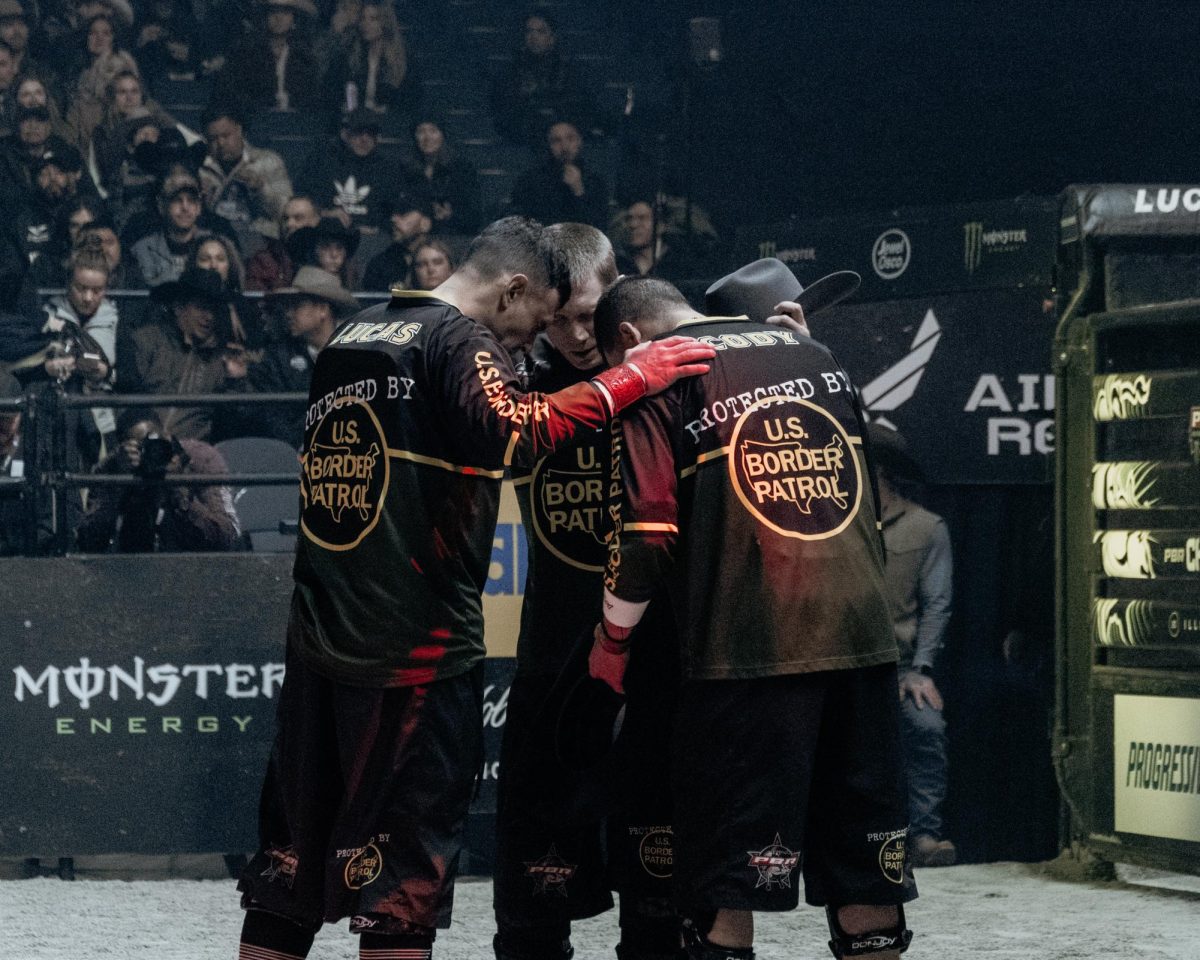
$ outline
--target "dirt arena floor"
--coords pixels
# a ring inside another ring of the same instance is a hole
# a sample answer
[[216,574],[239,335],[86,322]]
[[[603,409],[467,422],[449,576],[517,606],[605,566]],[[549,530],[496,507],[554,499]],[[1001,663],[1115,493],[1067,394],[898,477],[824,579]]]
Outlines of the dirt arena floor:
[[[922,871],[917,875],[922,897],[909,908],[909,924],[917,933],[908,957],[1013,960],[1084,960],[1195,960],[1200,954],[1200,879],[1121,866],[1116,882],[1066,881],[1038,865],[999,863]],[[229,960],[234,957],[241,918],[233,882],[226,879],[177,879],[178,874],[220,876],[220,862],[162,858],[161,879],[116,879],[123,876],[147,876],[145,869],[133,873],[117,859],[83,865],[75,883],[56,879],[0,880],[0,955],[7,960],[73,960],[77,958],[121,958],[125,960]],[[491,883],[482,879],[461,881],[456,898],[454,926],[438,936],[434,960],[489,960],[492,956]],[[828,957],[823,911],[805,907],[791,913],[761,916],[757,929],[757,953],[762,960],[793,960]],[[611,958],[617,931],[612,914],[578,924],[574,938],[577,960]],[[322,930],[310,956],[330,960],[353,960],[356,941],[340,927]]]

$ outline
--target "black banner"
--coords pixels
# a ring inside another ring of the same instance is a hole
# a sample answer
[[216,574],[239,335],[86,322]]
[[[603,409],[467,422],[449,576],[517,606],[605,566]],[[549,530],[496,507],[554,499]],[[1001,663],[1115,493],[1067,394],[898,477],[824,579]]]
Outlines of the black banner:
[[[5,742],[0,754],[0,856],[42,856],[126,853],[244,852],[256,846],[258,796],[274,731],[275,710],[284,676],[284,639],[291,588],[291,556],[233,554],[220,556],[158,555],[2,560],[0,568],[6,599],[0,611],[0,726]],[[498,658],[486,661],[484,703],[485,760],[468,832],[470,869],[487,869],[499,750],[514,660]]]
[[1055,318],[1047,311],[1047,292],[1038,288],[971,292],[882,303],[841,305],[815,317],[810,323],[814,337],[831,346],[859,388],[870,419],[886,421],[902,431],[931,483],[947,484],[1049,483],[1054,439],[1054,379],[1049,369]]
[[1061,224],[1061,243],[1068,245],[1087,238],[1125,238],[1200,237],[1200,186],[1193,184],[1101,184],[1072,186],[1065,190]]
[[864,278],[856,301],[886,300],[955,291],[1028,286],[1043,288],[1053,283],[1059,205],[1057,200],[1030,199],[895,211],[891,216],[843,217],[819,220],[796,220],[746,227],[737,232],[736,262],[740,264],[771,255],[789,264],[805,285],[834,270],[853,269]]

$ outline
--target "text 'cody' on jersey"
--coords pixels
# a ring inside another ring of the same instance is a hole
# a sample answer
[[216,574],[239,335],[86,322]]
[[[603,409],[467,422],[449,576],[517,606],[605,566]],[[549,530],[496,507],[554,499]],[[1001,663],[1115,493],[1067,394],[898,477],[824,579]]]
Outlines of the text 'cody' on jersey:
[[854,448],[862,442],[851,382],[829,350],[804,335],[739,320],[708,320],[685,325],[687,333],[719,350],[712,373],[684,387],[681,479],[711,460],[724,457],[729,481],[740,503],[754,518],[782,536],[813,540],[835,536],[854,520],[869,484]]

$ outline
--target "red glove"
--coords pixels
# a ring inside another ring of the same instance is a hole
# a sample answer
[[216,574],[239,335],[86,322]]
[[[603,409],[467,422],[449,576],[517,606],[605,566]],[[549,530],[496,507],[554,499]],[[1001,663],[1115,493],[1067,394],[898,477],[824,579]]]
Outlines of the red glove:
[[682,336],[673,336],[668,338],[641,343],[626,353],[625,363],[636,367],[646,381],[646,394],[652,395],[660,392],[682,377],[706,374],[710,368],[704,361],[712,359],[717,355],[715,349],[690,337]]
[[588,659],[589,674],[592,678],[601,680],[618,694],[624,695],[623,678],[629,657],[629,641],[616,641],[607,635],[602,623],[596,626],[594,632],[594,643]]

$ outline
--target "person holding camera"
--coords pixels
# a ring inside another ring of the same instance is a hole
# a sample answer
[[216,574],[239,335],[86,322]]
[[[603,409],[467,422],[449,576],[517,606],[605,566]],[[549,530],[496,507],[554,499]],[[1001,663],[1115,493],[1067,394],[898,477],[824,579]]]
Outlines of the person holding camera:
[[229,469],[220,453],[212,446],[199,440],[175,438],[164,429],[161,420],[152,408],[126,408],[117,421],[118,447],[99,467],[98,472],[110,474],[130,474],[141,479],[136,486],[103,486],[92,490],[85,515],[76,532],[78,549],[87,552],[173,552],[228,551],[235,549],[241,532],[229,486],[169,486],[162,481],[169,476],[227,474]]

